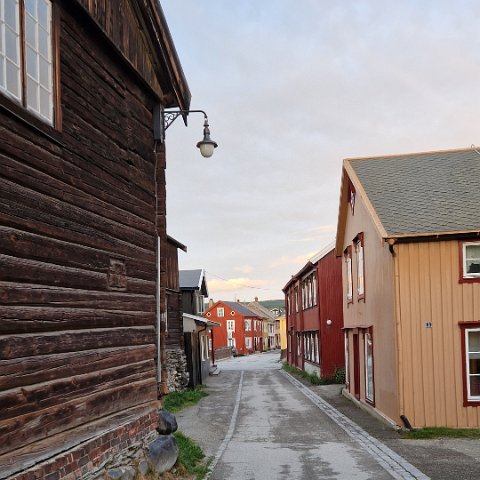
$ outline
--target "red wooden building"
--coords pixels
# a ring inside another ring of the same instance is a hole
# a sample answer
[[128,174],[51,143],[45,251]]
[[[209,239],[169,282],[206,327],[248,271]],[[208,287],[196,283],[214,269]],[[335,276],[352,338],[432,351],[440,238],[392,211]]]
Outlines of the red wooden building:
[[287,323],[287,360],[289,364],[311,373],[315,373],[321,377],[332,377],[337,368],[344,368],[344,347],[342,301],[342,260],[335,256],[333,243],[313,257],[286,285],[283,290],[285,294]]
[[242,354],[248,354],[257,351],[261,352],[263,348],[262,331],[262,319],[255,313],[239,302],[223,301],[218,301],[208,308],[204,315],[210,320],[217,322],[221,325],[213,329],[213,344],[215,349],[223,349],[226,347],[231,347],[233,351]]

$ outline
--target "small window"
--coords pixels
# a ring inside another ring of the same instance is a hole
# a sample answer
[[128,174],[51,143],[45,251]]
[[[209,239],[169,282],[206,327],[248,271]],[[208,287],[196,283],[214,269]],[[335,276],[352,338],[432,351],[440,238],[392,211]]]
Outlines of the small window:
[[463,280],[470,281],[480,281],[480,242],[462,242],[462,260]]
[[0,0],[0,91],[17,101],[37,116],[52,125],[54,116],[53,110],[54,86],[53,78],[52,27],[52,5],[50,0]]
[[245,345],[246,349],[250,349],[251,351],[252,347],[252,338],[248,337],[246,337],[245,340]]
[[217,310],[217,317],[224,317],[224,308],[222,307],[218,307]]
[[204,313],[205,309],[205,305],[204,296],[200,295],[197,298],[197,310],[198,314],[200,314]]
[[348,191],[348,202],[350,205],[352,215],[354,215],[355,203],[356,193],[355,188],[351,182],[349,180]]
[[365,393],[366,399],[372,403],[374,403],[374,364],[373,343],[372,332],[365,332],[364,341],[365,339]]
[[355,241],[356,260],[357,278],[357,291],[358,299],[364,299],[365,295],[365,285],[364,262],[364,238],[363,234],[359,234]]
[[346,272],[346,277],[347,282],[346,287],[346,291],[347,303],[353,303],[353,286],[352,263],[352,248],[350,245],[344,252],[344,256]]
[[227,330],[231,331],[235,331],[235,321],[233,320],[227,320]]
[[251,320],[245,320],[244,323],[245,331],[251,331]]
[[228,346],[231,347],[235,348],[236,347],[236,343],[235,338],[228,338]]

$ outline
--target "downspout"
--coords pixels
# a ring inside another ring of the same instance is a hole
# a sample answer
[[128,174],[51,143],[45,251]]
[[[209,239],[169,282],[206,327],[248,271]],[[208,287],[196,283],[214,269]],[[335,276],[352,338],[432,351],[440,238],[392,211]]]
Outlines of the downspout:
[[397,376],[398,405],[399,417],[405,424],[406,428],[411,429],[410,423],[404,413],[404,376],[403,365],[402,346],[401,315],[400,298],[399,265],[398,254],[393,247],[396,243],[396,239],[388,239],[389,250],[392,256],[393,264],[394,299],[394,309],[393,313],[395,318],[395,340],[396,354]]
[[161,382],[161,346],[160,335],[161,319],[160,296],[160,283],[161,279],[160,270],[160,257],[161,259],[160,250],[161,249],[160,242],[160,238],[157,231],[157,287],[156,292],[157,296],[156,301],[156,336],[157,358],[157,389]]

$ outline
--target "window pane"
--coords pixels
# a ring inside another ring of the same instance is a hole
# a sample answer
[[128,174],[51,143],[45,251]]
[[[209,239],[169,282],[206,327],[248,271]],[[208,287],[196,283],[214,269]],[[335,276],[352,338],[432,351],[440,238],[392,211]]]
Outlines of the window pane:
[[46,59],[50,61],[51,60],[50,49],[50,37],[46,30],[39,28],[38,33],[38,49],[40,54]]
[[480,352],[480,331],[472,331],[468,332],[468,351],[471,352]]
[[6,88],[8,92],[9,92],[17,98],[20,99],[20,72],[19,67],[13,64],[9,60],[6,63]]
[[41,26],[47,30],[50,31],[50,16],[51,18],[50,9],[50,4],[48,1],[44,0],[38,0],[38,19]]
[[475,259],[480,260],[480,244],[478,245],[467,245],[466,248],[466,258],[469,259]]
[[11,29],[18,33],[19,30],[18,25],[19,25],[18,20],[18,13],[19,9],[18,4],[18,0],[7,0],[4,4],[5,9],[4,13],[5,17],[4,18],[7,25],[11,27]]
[[42,88],[40,88],[40,114],[45,117],[49,119],[53,118],[52,117],[52,113],[51,96],[49,92]]
[[470,376],[470,396],[480,396],[480,376]]
[[39,110],[39,104],[38,100],[39,92],[39,87],[37,83],[33,80],[31,78],[27,78],[27,103],[28,107],[36,111],[37,113]]
[[25,0],[25,10],[35,18],[37,18],[36,0]]
[[39,77],[40,83],[47,91],[50,90],[51,86],[51,80],[50,76],[51,72],[50,65],[46,60],[41,57],[39,57],[39,67],[40,75]]
[[34,80],[38,81],[38,60],[36,52],[31,48],[27,46],[26,51],[26,71],[27,75],[31,76]]
[[19,43],[20,43],[18,35],[15,32],[8,28],[6,28],[5,33],[5,51],[6,57],[16,64],[19,64]]

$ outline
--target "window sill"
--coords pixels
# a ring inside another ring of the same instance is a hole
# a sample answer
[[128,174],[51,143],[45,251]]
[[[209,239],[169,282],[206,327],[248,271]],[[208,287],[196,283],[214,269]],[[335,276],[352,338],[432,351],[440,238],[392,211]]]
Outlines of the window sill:
[[0,112],[1,112],[11,117],[20,122],[38,134],[39,134],[57,145],[63,147],[62,137],[61,132],[39,118],[29,111],[24,107],[1,93],[0,94]]
[[460,277],[459,282],[460,283],[480,283],[480,276],[478,277]]
[[472,406],[475,407],[480,407],[480,400],[464,400],[463,406],[466,407]]

